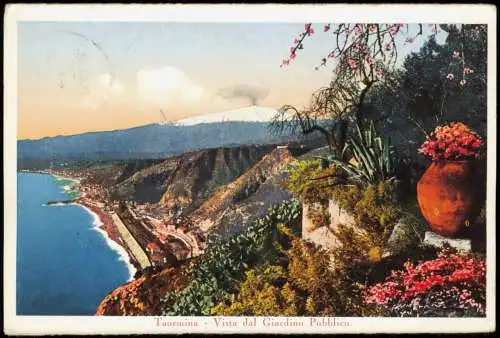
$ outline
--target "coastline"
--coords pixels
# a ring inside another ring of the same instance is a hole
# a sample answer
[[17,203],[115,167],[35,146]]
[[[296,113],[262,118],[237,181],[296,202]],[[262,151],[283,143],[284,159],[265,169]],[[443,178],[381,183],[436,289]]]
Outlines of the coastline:
[[98,213],[97,213],[88,206],[79,202],[76,202],[72,205],[77,205],[81,207],[87,211],[93,218],[93,225],[92,229],[94,230],[103,236],[107,244],[111,249],[119,254],[119,260],[124,262],[126,264],[129,274],[129,278],[126,282],[132,281],[136,272],[137,272],[137,268],[132,264],[132,260],[130,255],[128,251],[114,239],[110,235],[104,228],[105,224],[101,218]]
[[76,197],[71,203],[67,203],[67,205],[76,205],[81,207],[89,213],[93,218],[93,225],[92,229],[94,230],[103,236],[108,246],[119,255],[119,260],[124,262],[126,264],[129,275],[127,282],[134,280],[135,273],[138,271],[138,264],[133,255],[124,243],[117,229],[111,216],[100,208],[90,203],[85,201],[79,188],[81,187],[81,179],[65,176],[55,173],[44,173],[55,177],[57,181],[64,180],[70,181],[74,184],[68,189],[63,188],[65,193],[68,194],[77,193]]
[[54,177],[58,180],[66,180],[71,181],[77,184],[80,184],[81,180],[80,179],[64,176],[60,176],[62,175],[51,173],[53,174],[48,174]]

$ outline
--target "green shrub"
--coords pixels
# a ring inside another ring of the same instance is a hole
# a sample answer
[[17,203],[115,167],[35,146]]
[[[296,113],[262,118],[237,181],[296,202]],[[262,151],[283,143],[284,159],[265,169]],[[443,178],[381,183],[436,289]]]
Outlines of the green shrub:
[[287,275],[286,271],[283,267],[274,265],[266,265],[249,271],[245,272],[245,279],[239,288],[238,300],[228,305],[224,303],[220,303],[211,309],[211,314],[215,315],[234,316],[252,315],[259,316],[278,316],[282,315],[289,316],[293,316],[297,314],[294,302],[295,294],[289,287],[286,282]]
[[337,315],[354,316],[376,314],[377,307],[364,305],[360,286],[347,275],[344,270],[331,269],[331,257],[329,253],[289,233],[291,240],[291,246],[286,252],[286,263],[282,265],[268,265],[256,268],[247,272],[244,280],[240,285],[237,295],[234,299],[220,303],[212,308],[211,313],[216,315],[239,316],[243,315],[262,316],[333,316]]
[[320,160],[305,160],[303,161],[298,161],[294,162],[292,167],[289,171],[289,176],[286,188],[292,192],[297,196],[302,196],[305,190],[312,184],[311,179],[317,177],[323,170],[320,166]]
[[293,193],[303,201],[312,202],[324,200],[328,200],[330,193],[330,187],[345,181],[345,177],[343,177],[343,173],[334,166],[330,166],[326,168],[321,168],[319,159],[314,160],[295,161],[292,168],[288,170],[289,178],[285,188]]
[[381,259],[382,250],[385,246],[394,226],[402,214],[397,203],[395,202],[394,191],[390,182],[381,182],[376,185],[370,185],[366,187],[352,186],[336,186],[332,188],[332,197],[339,205],[343,209],[353,216],[356,227],[352,227],[340,225],[331,230],[343,245],[341,249],[332,252],[336,258],[336,263],[340,266],[348,266],[356,262],[361,262],[365,260],[369,260],[375,262]]
[[278,238],[278,232],[277,227],[278,223],[292,224],[299,219],[301,212],[300,203],[296,200],[291,200],[269,209],[266,215],[257,221],[244,233],[234,237],[227,242],[217,246],[213,246],[188,273],[192,276],[192,282],[178,294],[168,294],[163,297],[165,306],[164,315],[209,315],[212,307],[220,301],[230,299],[245,271],[254,266],[266,264],[277,260],[281,254],[279,245],[275,245]]

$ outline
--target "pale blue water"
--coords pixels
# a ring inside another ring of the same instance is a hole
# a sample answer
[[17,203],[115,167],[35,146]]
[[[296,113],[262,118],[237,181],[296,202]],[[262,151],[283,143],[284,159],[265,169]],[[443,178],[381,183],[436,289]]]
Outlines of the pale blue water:
[[49,175],[25,173],[18,173],[17,240],[17,273],[16,277],[17,289],[16,302],[18,315],[93,315],[101,300],[111,291],[128,280],[129,274],[126,264],[119,259],[119,255],[108,246],[104,237],[93,229],[93,217],[84,209],[78,205],[55,206],[44,206],[45,202],[67,200],[72,197],[65,192],[55,178]]

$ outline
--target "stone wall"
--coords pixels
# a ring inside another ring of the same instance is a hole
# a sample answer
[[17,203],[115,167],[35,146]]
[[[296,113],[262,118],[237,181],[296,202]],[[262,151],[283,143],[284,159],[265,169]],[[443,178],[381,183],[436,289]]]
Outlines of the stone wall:
[[353,216],[348,213],[344,210],[333,200],[329,200],[328,207],[328,212],[330,216],[330,223],[328,227],[324,226],[317,228],[316,227],[308,216],[308,212],[311,207],[318,202],[311,204],[304,203],[302,213],[302,238],[308,241],[312,242],[325,248],[332,249],[342,246],[342,244],[332,231],[336,229],[341,224],[350,227],[356,227],[356,225]]
[[[339,248],[343,245],[331,230],[337,230],[339,225],[342,225],[353,228],[358,233],[367,231],[357,226],[353,216],[343,209],[333,200],[329,200],[328,205],[328,212],[330,216],[330,222],[329,226],[316,227],[308,216],[308,211],[316,203],[308,204],[304,203],[302,213],[302,238],[307,241],[312,242],[324,248],[331,249]],[[426,229],[426,225],[406,217],[401,217],[395,224],[392,230],[386,245],[383,249],[383,256],[393,253],[399,252],[407,248],[422,242]]]

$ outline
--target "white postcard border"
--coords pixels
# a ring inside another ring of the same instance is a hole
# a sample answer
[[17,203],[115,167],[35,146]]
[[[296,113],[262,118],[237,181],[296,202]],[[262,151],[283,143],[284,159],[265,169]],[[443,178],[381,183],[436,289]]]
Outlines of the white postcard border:
[[[4,190],[4,333],[9,334],[91,334],[162,333],[271,333],[394,333],[427,332],[445,333],[459,332],[484,332],[495,330],[496,216],[495,212],[496,156],[496,7],[492,5],[282,5],[57,5],[16,5],[7,5],[4,20]],[[341,323],[348,322],[350,325],[311,327],[311,317],[288,317],[298,322],[302,321],[305,326],[265,326],[264,321],[286,321],[286,317],[247,317],[262,324],[255,326],[244,326],[245,317],[223,317],[227,321],[234,320],[239,326],[220,327],[219,317],[103,317],[81,316],[16,316],[15,311],[16,204],[17,198],[16,183],[17,147],[16,142],[17,120],[17,25],[18,21],[126,21],[217,22],[340,22],[488,23],[488,125],[487,218],[487,318],[375,318],[329,317],[329,322]],[[197,326],[171,326],[178,321],[195,321]],[[157,323],[167,323],[163,327]]]

